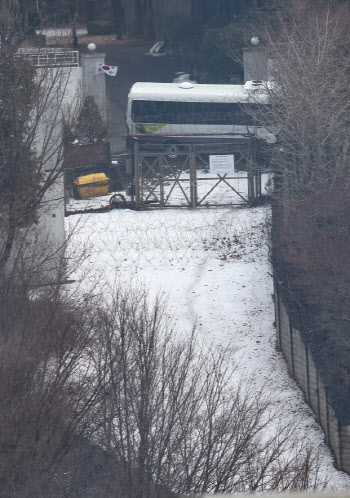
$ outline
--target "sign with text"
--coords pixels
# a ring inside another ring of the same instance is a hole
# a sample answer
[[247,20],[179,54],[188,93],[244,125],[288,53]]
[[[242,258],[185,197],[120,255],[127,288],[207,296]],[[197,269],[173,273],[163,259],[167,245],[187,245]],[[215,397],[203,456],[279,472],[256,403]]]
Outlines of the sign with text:
[[210,155],[209,157],[210,173],[217,174],[226,174],[234,172],[234,155],[233,154],[229,155]]

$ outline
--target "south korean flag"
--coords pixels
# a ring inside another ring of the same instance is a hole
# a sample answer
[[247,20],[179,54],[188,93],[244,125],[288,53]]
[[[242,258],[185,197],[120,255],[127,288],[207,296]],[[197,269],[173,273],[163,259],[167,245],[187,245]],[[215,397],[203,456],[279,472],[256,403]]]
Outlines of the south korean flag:
[[101,63],[96,63],[96,69],[95,74],[105,73],[109,75],[110,76],[116,76],[118,69],[118,67],[116,66],[111,66]]

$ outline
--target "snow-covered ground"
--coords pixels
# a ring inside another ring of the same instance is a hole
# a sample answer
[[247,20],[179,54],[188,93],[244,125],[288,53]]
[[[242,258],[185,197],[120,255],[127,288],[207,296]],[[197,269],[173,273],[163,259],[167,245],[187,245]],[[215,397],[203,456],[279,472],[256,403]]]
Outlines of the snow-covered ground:
[[[273,288],[266,241],[266,219],[269,215],[269,208],[245,208],[155,209],[147,211],[117,210],[105,213],[66,217],[67,229],[77,228],[72,239],[75,247],[90,246],[90,254],[75,277],[87,273],[84,286],[102,290],[108,295],[110,285],[145,286],[152,296],[161,293],[167,293],[169,308],[176,318],[178,328],[182,331],[190,331],[195,322],[201,339],[218,347],[223,346],[232,348],[234,360],[239,364],[235,377],[246,378],[253,374],[257,389],[267,383],[286,420],[297,415],[300,419],[300,436],[316,447],[321,444],[323,473],[330,475],[330,484],[336,488],[350,488],[350,478],[335,470],[330,452],[323,443],[324,435],[314,420],[311,411],[305,403],[301,392],[290,378],[284,360],[275,347],[274,311],[272,298]],[[80,201],[73,201],[76,207]]]

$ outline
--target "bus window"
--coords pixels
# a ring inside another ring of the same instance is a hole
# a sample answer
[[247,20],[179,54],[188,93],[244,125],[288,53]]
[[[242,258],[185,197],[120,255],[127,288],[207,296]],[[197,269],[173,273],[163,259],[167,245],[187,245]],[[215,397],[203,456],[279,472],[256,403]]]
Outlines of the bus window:
[[185,124],[200,124],[223,125],[241,125],[252,126],[256,121],[259,104],[222,103],[200,102],[156,101],[151,101],[135,100],[132,104],[132,114],[134,122],[143,123]]

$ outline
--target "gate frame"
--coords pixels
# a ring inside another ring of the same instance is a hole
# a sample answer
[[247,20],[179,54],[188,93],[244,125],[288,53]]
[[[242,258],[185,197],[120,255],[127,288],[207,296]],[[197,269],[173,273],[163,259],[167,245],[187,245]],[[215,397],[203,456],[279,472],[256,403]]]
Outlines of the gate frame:
[[[185,197],[189,202],[188,206],[169,205],[165,205],[170,196],[164,201],[164,178],[163,174],[164,168],[164,158],[167,154],[161,151],[152,153],[141,154],[139,144],[137,137],[133,137],[131,154],[132,160],[132,181],[134,196],[134,200],[136,209],[141,209],[145,207],[145,201],[143,193],[142,174],[142,160],[147,154],[151,157],[157,157],[151,166],[146,162],[148,166],[151,170],[158,161],[159,163],[159,169],[161,173],[154,188],[149,193],[155,196],[159,202],[158,206],[170,208],[173,207],[188,207],[195,208],[200,206],[203,201],[222,181],[228,185],[232,190],[248,204],[253,205],[261,198],[261,171],[253,167],[256,155],[256,139],[250,135],[248,145],[248,154],[247,158],[248,166],[247,176],[248,200],[238,193],[225,179],[227,174],[221,175],[218,174],[218,181],[212,189],[198,202],[196,158],[199,154],[191,146],[189,151],[185,153],[179,151],[178,155],[188,156],[190,175],[190,200],[183,191]],[[160,190],[160,200],[153,192],[159,184]],[[179,183],[178,178],[174,178],[174,184]],[[229,144],[221,144],[224,146]]]

